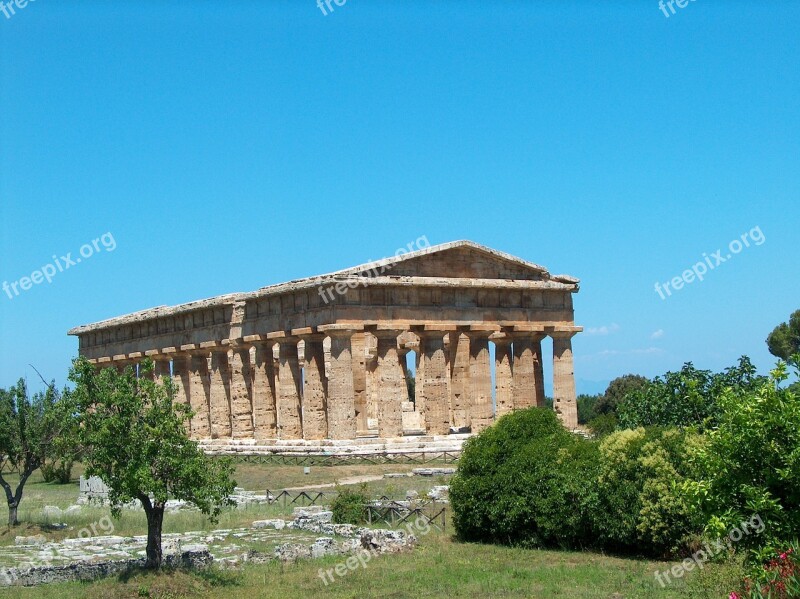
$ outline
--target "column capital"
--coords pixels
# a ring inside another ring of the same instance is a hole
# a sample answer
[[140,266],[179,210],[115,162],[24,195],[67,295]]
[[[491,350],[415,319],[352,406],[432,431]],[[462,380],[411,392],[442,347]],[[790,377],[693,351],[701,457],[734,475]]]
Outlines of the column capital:
[[583,331],[583,327],[555,327],[555,329],[551,331],[547,331],[547,335],[554,339],[570,339],[578,333]]
[[329,336],[352,336],[354,333],[365,330],[363,324],[349,323],[336,323],[332,324],[319,325],[316,330]]

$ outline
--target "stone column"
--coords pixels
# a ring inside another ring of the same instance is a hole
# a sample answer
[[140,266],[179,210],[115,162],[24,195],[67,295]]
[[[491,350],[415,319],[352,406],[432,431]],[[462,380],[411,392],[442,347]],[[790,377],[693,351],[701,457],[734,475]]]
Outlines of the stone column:
[[230,389],[230,372],[226,348],[215,347],[211,349],[210,382],[210,410],[211,438],[216,439],[224,439],[231,438]]
[[233,439],[248,439],[253,438],[254,432],[252,406],[252,369],[250,361],[250,345],[240,342],[233,345],[229,357],[231,384],[231,415],[232,435]]
[[278,340],[279,346],[279,365],[277,407],[277,423],[278,439],[303,439],[301,412],[301,372],[298,359],[297,337],[283,337]]
[[533,342],[534,368],[534,377],[536,405],[538,407],[545,407],[545,397],[543,368],[542,347],[540,338],[535,338]]
[[438,330],[426,330],[420,332],[422,363],[424,374],[423,384],[424,410],[426,425],[428,434],[437,435],[445,435],[449,433],[450,424],[449,407],[449,400],[447,382],[447,362],[443,338],[446,331]]
[[163,381],[163,377],[171,377],[175,388],[175,402],[189,405],[190,382],[189,379],[189,360],[188,355],[183,353],[173,355],[172,362],[172,374],[170,375],[170,361],[160,359],[155,361],[155,374],[157,381]]
[[496,391],[495,395],[496,407],[496,419],[514,410],[513,397],[512,361],[511,344],[511,339],[509,335],[505,333],[495,333],[490,338],[495,344],[495,375]]
[[355,409],[357,417],[357,435],[366,435],[368,431],[367,414],[366,375],[366,340],[364,331],[356,331],[351,338],[351,344],[353,371],[354,401]]
[[489,346],[489,331],[470,331],[468,335],[470,352],[469,371],[469,392],[471,419],[471,429],[472,433],[478,433],[491,425],[493,420],[492,399],[492,388]]
[[194,415],[191,421],[191,438],[196,439],[205,439],[211,437],[210,412],[210,387],[209,352],[204,350],[190,352],[189,365],[189,402]]
[[556,333],[551,334],[553,341],[553,366],[554,398],[554,409],[564,424],[569,429],[575,429],[577,425],[577,407],[573,365],[573,358],[571,340],[574,332]]
[[404,332],[404,329],[380,329],[374,332],[378,340],[378,366],[377,371],[379,395],[379,413],[378,417],[379,437],[384,438],[399,437],[403,435],[402,409],[402,403],[407,400],[408,396],[403,367],[401,363],[398,348],[398,335]]
[[353,439],[356,435],[356,419],[354,397],[352,356],[350,339],[355,329],[333,329],[326,327],[325,331],[330,337],[331,342],[330,357],[330,370],[328,380],[328,436],[332,439]]
[[303,381],[302,414],[303,439],[316,440],[324,439],[327,435],[328,430],[327,421],[327,380],[325,375],[324,334],[309,334],[301,336],[305,343],[305,352],[306,358]]
[[253,414],[255,439],[260,440],[275,439],[277,435],[276,400],[276,389],[273,342],[255,344],[253,376]]
[[470,339],[465,333],[457,331],[450,333],[450,400],[450,406],[452,417],[452,425],[459,429],[471,426],[471,411],[469,394],[470,376]]
[[539,396],[539,387],[542,383],[537,383],[537,370],[541,371],[537,364],[537,360],[541,365],[541,340],[544,334],[525,332],[520,332],[513,335],[513,350],[514,354],[513,369],[513,402],[515,410],[544,405],[544,397],[543,392]]

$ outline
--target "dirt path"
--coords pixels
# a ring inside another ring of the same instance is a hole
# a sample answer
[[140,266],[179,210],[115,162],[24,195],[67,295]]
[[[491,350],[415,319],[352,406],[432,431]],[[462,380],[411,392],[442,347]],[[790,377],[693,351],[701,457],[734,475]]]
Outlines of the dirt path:
[[332,488],[336,486],[336,484],[343,485],[350,485],[381,480],[384,478],[382,474],[378,475],[363,475],[343,478],[334,483],[328,483],[313,485],[294,487],[283,489],[287,491],[297,491],[327,488]]

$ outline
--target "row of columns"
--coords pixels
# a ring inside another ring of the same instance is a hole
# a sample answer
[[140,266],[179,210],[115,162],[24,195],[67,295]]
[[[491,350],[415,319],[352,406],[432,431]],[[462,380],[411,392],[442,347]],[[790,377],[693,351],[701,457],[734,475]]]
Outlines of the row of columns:
[[[146,356],[155,359],[155,377],[172,375],[179,401],[189,403],[194,413],[190,426],[193,438],[244,439],[352,439],[370,433],[369,415],[377,420],[377,436],[386,438],[404,435],[403,409],[408,399],[405,362],[408,345],[398,341],[409,333],[409,326],[373,325],[366,329],[376,341],[374,369],[368,366],[370,349],[362,329],[345,325],[330,325],[281,333],[255,335],[236,340],[187,345],[97,360],[99,366],[108,361],[121,368]],[[480,432],[500,416],[517,409],[545,405],[541,340],[547,335],[537,331],[498,331],[498,327],[487,325],[464,327],[428,325],[410,328],[418,339],[415,409],[426,434],[445,435],[453,428]],[[577,426],[571,338],[574,332],[548,333],[553,339],[554,408],[569,429]],[[489,343],[495,343],[495,382],[493,390]],[[298,353],[298,342],[303,341],[304,357]],[[327,336],[330,350],[324,350]]]

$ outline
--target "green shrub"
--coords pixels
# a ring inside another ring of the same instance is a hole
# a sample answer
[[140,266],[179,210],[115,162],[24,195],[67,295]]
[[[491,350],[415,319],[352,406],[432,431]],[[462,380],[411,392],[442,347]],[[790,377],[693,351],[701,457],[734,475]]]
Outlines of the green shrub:
[[43,464],[40,468],[44,481],[48,483],[65,484],[69,484],[71,480],[71,473],[73,465],[73,462],[69,460],[58,460],[53,462]]
[[505,415],[493,426],[466,442],[457,473],[451,482],[450,499],[454,514],[453,519],[458,536],[463,540],[489,542],[532,547],[580,547],[592,544],[589,513],[594,502],[592,481],[595,477],[598,457],[596,443],[566,431],[552,409],[532,408]]
[[366,484],[362,484],[357,491],[346,487],[337,487],[338,494],[335,499],[331,502],[332,520],[335,523],[339,523],[360,524],[366,522],[367,516],[367,504],[369,501]]

